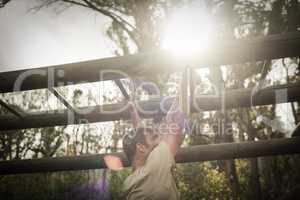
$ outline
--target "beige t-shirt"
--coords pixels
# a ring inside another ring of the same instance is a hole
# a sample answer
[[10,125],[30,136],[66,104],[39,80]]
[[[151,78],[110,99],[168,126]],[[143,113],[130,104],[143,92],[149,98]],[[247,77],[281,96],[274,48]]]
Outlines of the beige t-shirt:
[[179,200],[179,196],[173,176],[173,171],[175,167],[175,162],[174,157],[166,143],[163,141],[161,141],[158,146],[154,148],[147,158],[145,165],[137,169],[129,176],[127,178],[124,183],[124,190],[126,194],[126,199],[129,200]]

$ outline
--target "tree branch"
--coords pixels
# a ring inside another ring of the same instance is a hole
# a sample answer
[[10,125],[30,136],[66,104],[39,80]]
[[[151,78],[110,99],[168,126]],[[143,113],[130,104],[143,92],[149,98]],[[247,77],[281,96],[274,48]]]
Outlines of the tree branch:
[[[101,8],[101,10],[105,11],[111,14],[114,12],[110,11],[109,10],[109,9],[113,9],[113,11],[125,14],[126,15],[124,12],[117,8],[112,6],[110,6],[106,4],[104,4],[99,1],[92,1],[98,6],[92,5],[95,7],[99,9]],[[131,29],[132,27],[132,31],[136,31],[136,27],[135,27],[126,20],[124,19],[120,16],[116,14],[113,15],[123,23],[130,27]],[[84,0],[87,4],[89,3],[93,4],[90,1],[86,0]],[[106,6],[107,10],[104,9]]]
[[[110,12],[106,10],[100,8],[96,6],[87,0],[83,0],[87,5],[90,8],[101,13],[106,16],[110,18],[114,21],[119,25],[120,25],[125,32],[127,32],[127,33],[134,42],[138,45],[139,43],[133,32],[135,32],[128,29],[125,24],[129,25],[128,24],[128,22],[127,22],[119,16],[114,15]],[[131,25],[130,25],[131,27],[133,26]],[[135,31],[135,28],[134,29]]]
[[40,0],[44,2],[40,4],[41,5],[35,6],[32,8],[28,10],[31,11],[37,11],[45,7],[48,7],[55,3],[59,3],[60,2],[65,3],[72,4],[84,7],[89,8],[88,6],[82,3],[72,0]]
[[71,0],[61,0],[67,3],[74,4],[79,6],[83,6],[84,7],[89,8],[89,6],[85,4],[75,1]]

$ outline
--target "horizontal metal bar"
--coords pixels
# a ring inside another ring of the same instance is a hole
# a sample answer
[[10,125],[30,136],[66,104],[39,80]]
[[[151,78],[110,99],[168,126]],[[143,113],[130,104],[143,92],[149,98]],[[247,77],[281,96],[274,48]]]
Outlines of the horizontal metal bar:
[[[122,119],[125,120],[130,119],[129,113],[126,107],[126,102],[123,103],[78,108],[75,110],[80,114],[79,118],[70,116],[70,114],[67,109],[63,110],[57,110],[46,112],[27,113],[23,118],[23,120],[17,120],[12,116],[0,116],[0,130],[7,130],[20,129],[44,127],[59,126],[74,124],[113,121]],[[292,85],[284,85],[276,86],[260,90],[259,92],[255,92],[254,88],[230,90],[226,91],[226,108],[229,109],[239,107],[246,107],[292,102],[300,100],[300,84],[294,84]],[[153,118],[157,113],[159,108],[162,104],[167,111],[173,100],[173,98],[168,98],[162,103],[160,98],[155,98],[150,100],[137,102],[139,112],[142,118]],[[220,109],[220,100],[218,96],[207,96],[203,95],[195,98],[195,101],[191,100],[191,112],[207,111]]]
[[[270,156],[290,154],[300,154],[300,138],[296,137],[297,138],[264,140],[254,142],[232,143],[221,144],[203,145],[181,148],[177,154],[175,159],[177,163],[182,163],[206,161],[218,160],[237,159],[266,156]],[[128,161],[123,153],[116,153],[114,154],[102,154],[83,156],[53,158],[33,159],[23,160],[1,161],[0,164],[0,175],[4,175],[26,173],[52,172],[74,170],[82,170],[106,168],[104,160],[104,155],[113,155],[121,158],[125,167],[129,166]]]
[[186,66],[193,68],[206,67],[227,64],[242,63],[252,61],[258,61],[268,59],[299,56],[300,52],[300,32],[291,33],[261,37],[249,39],[230,40],[228,41],[224,40],[221,42],[216,41],[215,45],[211,45],[211,48],[204,51],[191,58],[180,58],[180,56],[175,56],[166,51],[157,51],[154,53],[143,53],[125,56],[108,58],[81,62],[73,63],[44,67],[27,69],[0,73],[0,93],[37,89],[52,87],[82,83],[83,82],[95,82],[105,80],[112,80],[127,77],[118,71],[125,73],[132,77],[141,76],[149,76],[168,71],[170,72],[182,70]]

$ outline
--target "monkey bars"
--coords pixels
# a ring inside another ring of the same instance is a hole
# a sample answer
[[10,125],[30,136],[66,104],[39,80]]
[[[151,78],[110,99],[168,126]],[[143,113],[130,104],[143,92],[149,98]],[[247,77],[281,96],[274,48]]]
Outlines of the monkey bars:
[[0,93],[37,89],[53,87],[65,85],[76,84],[84,82],[95,82],[105,80],[110,80],[123,78],[128,75],[132,77],[149,75],[166,71],[174,71],[182,69],[187,66],[194,68],[230,64],[242,63],[252,61],[258,61],[268,59],[299,56],[300,52],[300,32],[293,32],[291,33],[283,34],[247,39],[243,39],[227,41],[219,41],[209,49],[193,58],[186,59],[175,56],[170,56],[169,52],[162,51],[154,53],[143,53],[132,55],[108,58],[89,61],[66,64],[44,67],[27,69],[0,73]]
[[[126,102],[117,104],[104,105],[85,107],[77,109],[71,108],[73,109],[58,110],[47,112],[40,112],[24,114],[20,120],[13,115],[0,116],[0,131],[7,130],[44,127],[59,126],[71,124],[89,123],[111,121],[123,119],[124,120],[129,119],[130,115],[126,108]],[[300,100],[300,84],[294,84],[290,85],[273,86],[268,88],[261,89],[257,94],[255,88],[230,90],[226,91],[226,108],[246,107],[264,105],[289,102]],[[151,118],[156,114],[161,104],[164,109],[168,110],[172,101],[172,97],[163,102],[162,103],[160,98],[155,98],[147,101],[137,102],[141,117],[146,118]],[[218,95],[212,96],[203,95],[196,98],[196,102],[191,102],[191,111],[194,112],[215,110],[220,108],[220,103]],[[142,111],[149,111],[147,112],[140,112]]]
[[[170,56],[168,52],[163,51],[156,53],[147,53],[75,63],[0,73],[0,93],[12,92],[37,89],[48,88],[68,109],[49,112],[27,113],[20,113],[0,100],[0,104],[13,114],[0,117],[0,131],[63,125],[81,123],[81,119],[88,120],[88,123],[104,121],[109,121],[129,118],[129,113],[124,107],[125,103],[82,108],[78,109],[71,107],[65,99],[53,89],[54,87],[89,82],[94,82],[106,80],[117,80],[128,76],[135,77],[148,76],[166,71],[171,72],[180,70],[187,66],[195,68],[227,64],[231,64],[270,59],[300,56],[300,32],[291,33],[244,40],[237,40],[220,43],[193,59],[185,59]],[[195,146],[181,149],[176,157],[178,163],[229,159],[300,153],[300,137],[295,137],[288,139],[276,139],[253,142],[206,145]],[[22,160],[0,161],[0,175],[25,173],[48,172],[71,170],[97,169],[105,167],[103,154],[96,155]],[[253,88],[226,91],[226,108],[245,107],[297,101],[300,97],[300,85],[286,85],[284,86],[276,86],[258,91]],[[191,112],[219,109],[221,107],[219,96],[197,96],[195,102],[191,102]],[[138,103],[141,109],[151,111],[158,110],[161,100],[156,98]],[[122,92],[125,98],[129,97],[120,81],[115,82]],[[154,112],[141,112],[142,117],[153,117]],[[121,157],[127,167],[129,165],[122,152],[115,155]],[[171,98],[164,103],[167,110],[170,105]],[[299,126],[292,135],[299,135]]]
[[[175,158],[177,163],[195,162],[204,161],[221,160],[241,158],[245,158],[265,156],[291,154],[295,154],[300,153],[300,137],[294,138],[265,140],[254,142],[231,143],[204,145],[191,146],[191,147],[181,148]],[[126,167],[129,166],[128,161],[123,153],[116,153],[114,154],[102,154],[82,156],[64,157],[21,160],[1,161],[0,164],[0,175],[27,173],[50,172],[76,170],[82,170],[106,168],[104,160],[104,155],[112,155],[120,157]]]

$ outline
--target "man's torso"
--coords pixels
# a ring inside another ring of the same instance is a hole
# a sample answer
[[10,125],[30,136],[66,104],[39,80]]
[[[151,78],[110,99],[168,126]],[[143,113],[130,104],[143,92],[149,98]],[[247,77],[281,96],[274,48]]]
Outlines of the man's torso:
[[125,193],[128,200],[144,199],[159,200],[178,200],[179,196],[174,179],[173,175],[173,171],[175,167],[175,163],[173,155],[164,141],[161,141],[159,145],[150,153],[144,166],[137,169],[125,180],[124,187]]

